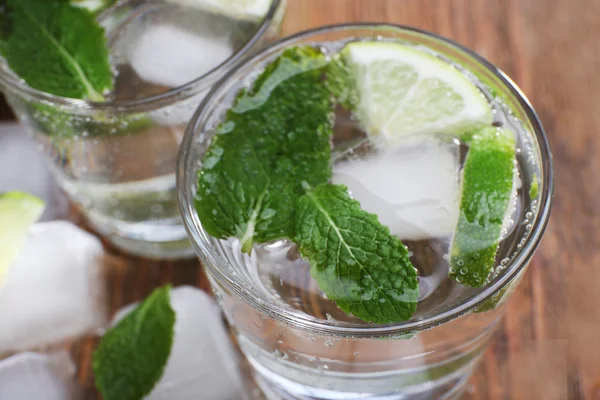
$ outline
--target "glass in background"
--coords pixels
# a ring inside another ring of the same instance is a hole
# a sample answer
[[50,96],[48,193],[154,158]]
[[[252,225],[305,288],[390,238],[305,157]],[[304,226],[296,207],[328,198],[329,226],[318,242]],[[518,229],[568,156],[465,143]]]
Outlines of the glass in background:
[[5,63],[0,63],[0,85],[19,120],[28,126],[48,159],[51,172],[73,202],[80,208],[92,227],[111,241],[117,247],[129,253],[159,259],[188,257],[194,255],[181,221],[176,198],[175,179],[176,160],[185,127],[200,102],[213,85],[235,64],[277,36],[285,5],[283,0],[266,1],[264,12],[254,13],[223,9],[215,11],[190,2],[170,0],[122,0],[101,14],[98,18],[106,29],[115,77],[115,90],[107,96],[107,102],[90,102],[54,96],[28,87],[12,73]]

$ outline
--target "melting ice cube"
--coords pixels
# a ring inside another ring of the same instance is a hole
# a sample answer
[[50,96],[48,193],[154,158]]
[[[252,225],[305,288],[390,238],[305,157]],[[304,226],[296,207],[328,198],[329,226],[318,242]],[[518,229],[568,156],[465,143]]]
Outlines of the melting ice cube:
[[334,166],[333,182],[337,184],[345,184],[349,189],[353,197],[360,202],[363,209],[379,216],[380,222],[389,227],[392,233],[401,239],[416,240],[450,235],[454,230],[458,218],[459,186],[459,148],[457,144],[429,139],[423,139],[419,141],[384,150],[365,159],[344,161]]
[[66,216],[68,212],[68,201],[57,185],[46,165],[46,161],[25,130],[25,126],[18,124],[3,124],[0,128],[0,192],[19,190],[32,194],[43,199],[46,205],[42,220],[51,220]]
[[21,351],[62,341],[88,333],[103,326],[107,319],[103,299],[104,290],[102,272],[103,247],[96,237],[65,221],[56,221],[35,224],[32,228],[22,252],[9,269],[4,286],[0,290],[0,352]]
[[145,30],[132,47],[130,63],[133,68],[142,79],[148,82],[169,87],[178,87],[194,80],[206,73],[224,61],[233,53],[233,49],[227,36],[205,36],[187,31],[171,25],[152,26]]
[[0,399],[25,400],[76,400],[82,398],[82,393],[76,384],[74,377],[75,367],[67,352],[64,351],[52,354],[22,353],[0,361]]
[[[204,398],[214,400],[240,400],[245,398],[241,377],[238,370],[238,360],[230,342],[228,334],[223,325],[219,309],[213,300],[204,292],[190,286],[181,286],[171,291],[171,305],[176,313],[175,336],[173,345],[165,371],[159,382],[146,400],[184,400],[196,398]],[[135,307],[131,305],[117,312],[115,320],[122,318]]]

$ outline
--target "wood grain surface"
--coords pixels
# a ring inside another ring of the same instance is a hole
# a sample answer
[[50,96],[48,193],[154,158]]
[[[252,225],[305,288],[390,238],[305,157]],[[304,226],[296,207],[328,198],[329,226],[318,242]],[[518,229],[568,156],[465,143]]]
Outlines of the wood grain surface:
[[554,156],[556,192],[552,218],[542,243],[523,281],[510,301],[506,315],[492,345],[472,379],[472,385],[464,399],[571,399],[600,400],[600,100],[596,97],[600,90],[600,0],[290,0],[284,25],[285,34],[325,24],[353,21],[382,21],[413,26],[446,36],[477,52],[511,76],[533,103],[546,130]]
[[[419,27],[451,38],[485,57],[512,77],[532,101],[546,129],[554,155],[556,178],[556,195],[552,219],[542,243],[523,281],[510,301],[507,313],[464,398],[472,400],[553,399],[600,400],[600,174],[600,101],[596,98],[600,93],[600,0],[289,0],[283,30],[284,35],[321,25],[354,21],[382,21]],[[208,284],[196,261],[178,262],[156,262],[125,256],[111,250],[114,255],[114,272],[109,279],[111,290],[111,308],[115,310],[126,304],[143,298],[155,287],[165,282],[193,284],[208,290]],[[91,340],[75,346],[72,351],[80,366],[80,380],[91,387],[90,356],[96,342]]]

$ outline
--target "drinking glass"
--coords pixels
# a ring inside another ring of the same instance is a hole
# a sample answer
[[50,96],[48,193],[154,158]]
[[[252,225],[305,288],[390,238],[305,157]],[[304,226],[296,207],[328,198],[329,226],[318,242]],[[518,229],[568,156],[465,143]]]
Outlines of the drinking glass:
[[228,17],[173,1],[159,0],[132,0],[119,2],[99,16],[100,23],[105,27],[112,63],[116,71],[115,89],[104,102],[94,102],[57,96],[31,88],[11,72],[4,60],[0,61],[0,86],[20,121],[28,127],[48,161],[51,172],[76,206],[80,208],[90,225],[116,246],[127,252],[153,258],[166,259],[194,256],[182,223],[177,202],[175,175],[177,155],[185,127],[198,105],[211,87],[238,62],[263,46],[277,35],[284,10],[284,0],[273,0],[266,15],[250,21],[232,14]]
[[[189,124],[181,148],[178,170],[179,199],[185,224],[197,253],[208,273],[213,289],[243,352],[252,366],[255,377],[269,399],[454,399],[460,395],[506,309],[505,302],[519,282],[540,241],[550,214],[553,185],[551,155],[541,124],[527,99],[505,74],[474,53],[449,40],[430,33],[407,27],[391,25],[354,24],[323,27],[295,35],[272,46],[230,72],[207,96]],[[256,77],[256,72],[285,48],[301,44],[317,44],[325,47],[362,38],[397,41],[417,46],[425,46],[444,60],[452,63],[484,88],[490,102],[506,110],[507,121],[518,133],[517,163],[521,174],[519,217],[512,232],[502,241],[493,274],[484,288],[469,288],[452,281],[447,288],[439,288],[438,296],[420,301],[413,318],[401,323],[378,325],[338,317],[341,311],[319,293],[308,273],[308,268],[294,251],[277,243],[264,245],[267,252],[287,251],[289,259],[276,280],[266,280],[255,250],[251,256],[241,254],[238,241],[213,239],[203,228],[194,207],[198,173],[202,165],[201,160],[219,123],[237,91]],[[279,288],[275,295],[268,285]]]

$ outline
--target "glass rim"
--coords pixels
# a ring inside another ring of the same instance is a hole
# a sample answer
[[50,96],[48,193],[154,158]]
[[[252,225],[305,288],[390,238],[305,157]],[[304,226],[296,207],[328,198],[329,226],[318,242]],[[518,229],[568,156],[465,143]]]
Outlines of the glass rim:
[[258,28],[242,47],[231,55],[225,60],[197,78],[184,84],[161,93],[135,100],[98,102],[55,95],[30,87],[13,73],[4,59],[0,61],[4,64],[4,68],[0,68],[0,88],[30,99],[51,103],[70,109],[102,111],[117,110],[121,112],[141,112],[158,108],[166,104],[192,97],[216,83],[238,64],[265,35],[270,28],[285,0],[273,0],[266,15],[262,19]]
[[[546,136],[540,121],[529,100],[513,81],[501,70],[471,50],[449,39],[427,31],[403,25],[374,22],[361,22],[328,25],[300,32],[284,38],[264,49],[242,64],[231,70],[215,85],[199,106],[187,127],[180,149],[177,172],[177,182],[179,203],[185,227],[193,245],[202,262],[216,278],[219,284],[259,312],[290,325],[320,333],[358,337],[404,334],[428,329],[450,321],[470,312],[490,299],[512,281],[524,268],[529,262],[540,242],[549,219],[554,191],[554,177],[552,165],[552,156]],[[191,174],[197,172],[187,168],[191,163],[190,156],[193,140],[198,129],[204,123],[213,98],[219,93],[221,87],[233,77],[246,63],[251,64],[264,55],[278,50],[315,35],[361,29],[381,30],[390,29],[421,35],[439,40],[445,45],[463,52],[490,72],[502,83],[524,112],[527,120],[533,129],[530,133],[540,151],[540,169],[543,189],[540,193],[538,211],[530,233],[522,247],[518,249],[510,264],[506,265],[505,272],[485,287],[452,308],[424,319],[383,325],[368,325],[350,324],[338,325],[309,316],[260,299],[242,285],[221,272],[213,255],[201,246],[202,236],[206,237],[194,208],[193,196],[186,184]]]

